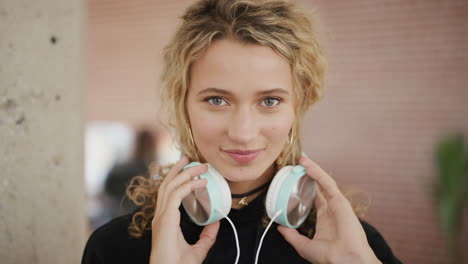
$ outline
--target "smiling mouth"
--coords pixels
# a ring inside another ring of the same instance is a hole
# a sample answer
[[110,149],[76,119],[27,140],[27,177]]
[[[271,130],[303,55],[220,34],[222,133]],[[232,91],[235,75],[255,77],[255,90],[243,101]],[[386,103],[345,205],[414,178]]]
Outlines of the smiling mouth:
[[235,161],[238,163],[248,163],[253,161],[264,149],[245,150],[231,149],[227,149],[225,150],[221,150],[225,153]]

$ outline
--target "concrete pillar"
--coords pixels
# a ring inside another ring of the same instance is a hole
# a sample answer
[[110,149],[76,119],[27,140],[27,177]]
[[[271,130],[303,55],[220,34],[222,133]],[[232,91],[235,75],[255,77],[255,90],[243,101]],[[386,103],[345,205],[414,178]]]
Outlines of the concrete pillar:
[[16,263],[79,263],[86,237],[86,220],[84,206],[83,147],[84,115],[84,72],[83,68],[86,9],[84,0],[0,0],[0,180],[0,262],[5,264]]

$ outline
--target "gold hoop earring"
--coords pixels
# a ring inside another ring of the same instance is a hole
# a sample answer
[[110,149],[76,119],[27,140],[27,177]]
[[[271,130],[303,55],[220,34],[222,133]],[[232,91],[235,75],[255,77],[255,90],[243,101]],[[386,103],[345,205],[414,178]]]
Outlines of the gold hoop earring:
[[292,126],[289,138],[289,145],[292,146],[295,134],[294,131],[294,123],[293,126]]
[[288,135],[289,139],[288,141],[288,145],[285,146],[279,155],[275,162],[276,166],[283,166],[284,161],[286,153],[290,153],[293,147],[294,137],[295,139],[294,125],[293,125]]

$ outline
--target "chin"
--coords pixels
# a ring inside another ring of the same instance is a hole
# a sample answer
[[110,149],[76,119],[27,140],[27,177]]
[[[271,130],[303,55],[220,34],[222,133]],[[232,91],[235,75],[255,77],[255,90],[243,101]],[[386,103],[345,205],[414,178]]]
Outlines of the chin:
[[239,167],[227,168],[227,170],[221,171],[220,172],[226,180],[233,182],[253,181],[261,177],[265,170],[260,170],[257,168],[253,168],[249,167]]

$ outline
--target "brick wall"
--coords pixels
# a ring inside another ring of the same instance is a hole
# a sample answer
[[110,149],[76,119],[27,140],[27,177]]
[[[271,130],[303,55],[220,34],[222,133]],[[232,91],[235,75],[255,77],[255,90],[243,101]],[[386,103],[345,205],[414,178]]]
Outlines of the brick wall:
[[[304,134],[306,149],[333,174],[340,183],[367,192],[373,200],[369,212],[369,221],[380,229],[396,253],[406,263],[447,263],[442,236],[439,231],[436,214],[430,194],[431,181],[436,176],[433,153],[434,144],[441,136],[458,130],[468,137],[468,27],[468,1],[363,1],[316,1],[304,3],[315,9],[320,19],[320,26],[329,60],[328,94],[325,100],[310,112]],[[468,218],[465,217],[464,242],[468,241]],[[464,263],[468,263],[467,255]]]
[[[307,116],[303,132],[304,150],[336,179],[346,189],[360,190],[363,194],[357,197],[369,197],[371,201],[367,220],[380,230],[395,252],[406,263],[447,263],[442,234],[439,230],[436,213],[430,194],[431,183],[436,174],[433,155],[434,146],[441,136],[458,130],[468,137],[468,1],[441,1],[429,0],[409,1],[397,0],[323,1],[301,1],[303,5],[316,10],[319,27],[329,62],[327,94],[324,100],[312,108]],[[155,115],[154,98],[160,71],[161,49],[173,32],[184,9],[192,1],[151,1],[147,0],[119,1],[89,0],[89,63],[88,119],[93,120],[122,120],[133,124],[152,123]],[[468,243],[468,217],[465,209],[463,241]],[[468,254],[464,255],[464,263],[468,263]]]

